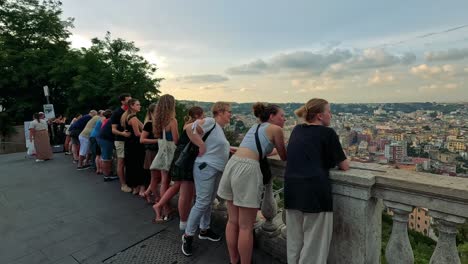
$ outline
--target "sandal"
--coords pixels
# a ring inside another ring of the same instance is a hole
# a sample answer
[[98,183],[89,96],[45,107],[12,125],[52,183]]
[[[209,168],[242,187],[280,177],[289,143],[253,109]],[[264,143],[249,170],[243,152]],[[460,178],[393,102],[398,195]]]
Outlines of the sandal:
[[152,223],[155,224],[160,224],[168,222],[168,220],[164,218],[160,219],[152,219]]
[[150,192],[146,192],[144,193],[142,198],[146,199],[146,202],[149,204],[153,204],[152,195]]

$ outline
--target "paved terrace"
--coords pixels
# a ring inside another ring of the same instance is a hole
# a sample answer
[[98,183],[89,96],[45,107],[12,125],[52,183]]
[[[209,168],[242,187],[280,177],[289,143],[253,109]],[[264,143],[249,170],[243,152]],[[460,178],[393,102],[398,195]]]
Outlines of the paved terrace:
[[[161,225],[151,224],[153,213],[150,205],[146,204],[141,198],[121,192],[117,182],[104,183],[101,177],[94,174],[91,170],[77,171],[69,158],[60,153],[54,155],[54,160],[36,164],[34,160],[25,158],[23,153],[0,155],[0,263],[21,264],[50,263],[65,264],[92,263],[229,263],[225,242],[218,243],[195,240],[193,257],[189,258],[182,255],[180,251],[180,234],[178,228],[178,218]],[[256,249],[254,259],[255,263],[278,263],[274,259]],[[224,232],[222,224],[217,224],[214,229],[220,232]]]

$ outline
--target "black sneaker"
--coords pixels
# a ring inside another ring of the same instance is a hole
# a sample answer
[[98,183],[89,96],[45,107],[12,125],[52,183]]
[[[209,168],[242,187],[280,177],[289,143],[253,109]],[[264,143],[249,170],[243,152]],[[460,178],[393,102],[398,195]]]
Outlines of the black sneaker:
[[208,240],[216,242],[221,240],[221,236],[220,236],[212,231],[211,229],[207,229],[205,232],[201,231],[200,232],[198,237],[200,238],[198,239],[208,239]]
[[105,176],[103,177],[105,182],[109,181],[113,181],[119,179],[119,177],[117,176]]
[[186,256],[191,256],[192,254],[192,248],[193,236],[186,236],[184,235],[186,234],[182,235],[182,245],[181,250],[182,248],[182,253]]
[[88,165],[83,165],[85,166],[77,167],[77,170],[83,170],[90,169],[90,166]]

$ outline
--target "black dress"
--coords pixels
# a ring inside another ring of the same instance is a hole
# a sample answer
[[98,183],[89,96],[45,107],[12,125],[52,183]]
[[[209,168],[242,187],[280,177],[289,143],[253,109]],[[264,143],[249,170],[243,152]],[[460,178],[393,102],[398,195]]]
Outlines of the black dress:
[[126,125],[126,129],[131,133],[130,137],[126,138],[125,143],[125,166],[126,182],[129,187],[133,188],[140,185],[148,185],[149,179],[149,172],[143,169],[143,165],[145,157],[145,149],[144,145],[140,143],[140,137],[136,135],[134,131],[132,126],[127,123],[133,118],[136,118],[136,116],[130,116],[127,120]]
[[307,125],[303,124],[295,127],[292,132],[287,149],[288,157],[288,161],[286,167],[284,181],[284,197],[286,209],[293,209],[308,213],[332,212],[333,208],[331,187],[331,183],[329,177],[329,169],[336,167],[342,161],[346,159],[337,135],[335,131],[331,128],[317,125]]

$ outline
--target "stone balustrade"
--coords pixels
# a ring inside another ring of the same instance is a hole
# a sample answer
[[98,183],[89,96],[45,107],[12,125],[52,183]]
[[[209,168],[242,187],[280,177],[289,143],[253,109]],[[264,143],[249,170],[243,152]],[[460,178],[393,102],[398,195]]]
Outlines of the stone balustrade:
[[[407,231],[408,217],[415,207],[427,208],[430,214],[438,225],[439,234],[438,241],[430,262],[432,264],[460,263],[455,241],[457,230],[457,225],[464,223],[468,215],[468,179],[445,176],[401,170],[375,164],[351,163],[352,168],[348,171],[332,170],[331,175],[334,206],[334,228],[328,263],[380,263],[382,219],[382,212],[385,206],[393,212],[393,222],[392,233],[385,252],[385,258],[389,264],[414,263],[414,258]],[[257,225],[255,232],[258,246],[262,249],[286,263],[286,227],[283,209],[277,207],[277,200],[274,196],[272,184],[265,185],[265,193],[261,211],[265,219]],[[273,157],[270,161],[274,177],[281,179],[284,173],[285,163]]]

